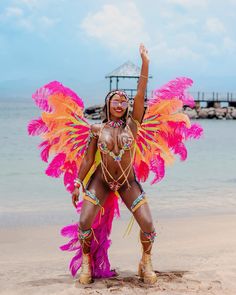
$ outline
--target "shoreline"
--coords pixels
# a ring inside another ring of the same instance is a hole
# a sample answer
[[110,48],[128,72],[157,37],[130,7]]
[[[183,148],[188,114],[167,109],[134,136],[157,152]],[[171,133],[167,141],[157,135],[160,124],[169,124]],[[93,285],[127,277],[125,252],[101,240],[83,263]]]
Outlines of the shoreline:
[[146,286],[137,278],[137,268],[141,253],[141,246],[138,240],[138,226],[135,222],[130,235],[122,238],[128,222],[114,219],[111,237],[112,243],[109,253],[111,267],[118,271],[120,276],[108,279],[97,279],[93,284],[86,286],[79,285],[76,280],[71,277],[68,266],[73,254],[61,251],[58,247],[66,242],[59,232],[61,225],[30,226],[22,228],[10,228],[0,229],[0,259],[1,263],[0,280],[0,293],[9,295],[22,294],[60,294],[64,295],[77,293],[82,294],[153,294],[168,295],[199,294],[203,295],[212,294],[235,294],[236,290],[235,276],[236,270],[234,263],[236,259],[236,237],[235,233],[236,214],[198,217],[185,217],[172,219],[160,218],[155,224],[158,235],[153,247],[153,265],[158,277],[158,282],[153,286]]
[[[51,226],[64,226],[64,225],[77,222],[79,219],[79,215],[72,207],[68,206],[66,209],[54,210],[43,210],[11,211],[2,211],[0,218],[0,230],[5,229],[30,228],[44,227]],[[227,216],[236,215],[236,210],[231,208],[231,211],[228,207],[220,210],[209,210],[209,208],[194,208],[187,208],[180,209],[175,208],[173,209],[164,208],[166,209],[160,209],[152,208],[152,215],[155,222],[157,222],[160,220],[164,221],[185,220],[193,218],[207,218],[205,217],[213,218],[219,216]],[[115,221],[123,223],[128,223],[130,219],[131,214],[125,206],[124,204],[119,204],[120,210],[120,218],[114,218],[114,222]]]
[[[182,111],[185,114],[191,119],[203,120],[207,119],[228,120],[236,120],[236,107],[229,106],[227,107],[221,107],[217,105],[214,107],[200,107],[199,105],[195,105],[197,106],[193,108],[188,107],[184,107]],[[102,108],[103,110],[103,105],[95,105],[89,107],[85,109],[84,114],[87,119],[92,120],[101,120],[102,118],[103,113]]]

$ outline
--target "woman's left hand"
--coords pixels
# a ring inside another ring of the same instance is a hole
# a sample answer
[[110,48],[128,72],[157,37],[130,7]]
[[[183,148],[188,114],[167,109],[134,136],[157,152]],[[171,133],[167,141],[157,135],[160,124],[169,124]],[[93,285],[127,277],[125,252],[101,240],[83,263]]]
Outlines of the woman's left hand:
[[139,51],[143,62],[144,61],[149,62],[148,50],[146,49],[143,43],[141,43],[139,49]]

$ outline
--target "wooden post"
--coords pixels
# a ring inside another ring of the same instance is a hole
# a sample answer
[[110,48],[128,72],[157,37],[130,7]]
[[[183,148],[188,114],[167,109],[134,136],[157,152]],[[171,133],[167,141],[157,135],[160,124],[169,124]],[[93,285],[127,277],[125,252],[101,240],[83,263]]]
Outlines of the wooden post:
[[110,92],[112,88],[112,78],[110,76]]

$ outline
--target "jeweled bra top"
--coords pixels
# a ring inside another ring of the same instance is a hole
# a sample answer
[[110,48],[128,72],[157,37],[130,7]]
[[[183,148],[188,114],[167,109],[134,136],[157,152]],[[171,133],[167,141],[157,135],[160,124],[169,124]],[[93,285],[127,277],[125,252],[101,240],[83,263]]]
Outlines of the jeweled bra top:
[[[123,130],[127,130],[126,132],[122,132],[119,136],[122,144],[121,148],[119,148],[119,153],[117,154],[115,154],[112,150],[108,148],[108,144],[111,145],[110,141],[109,143],[104,139],[102,138],[104,134],[103,135],[103,131],[106,125],[106,122],[101,128],[99,135],[98,140],[97,146],[101,153],[105,154],[109,154],[115,161],[120,161],[125,151],[131,150],[134,145],[135,142],[134,137],[131,130],[130,129],[130,128],[127,124]],[[112,140],[112,136],[110,139]]]
[[[115,144],[110,133],[107,132],[106,137],[105,134],[104,129],[106,125],[111,126],[109,122],[102,125],[99,131],[94,135],[92,131],[91,137],[95,136],[98,140],[97,142],[97,146],[102,155],[101,159],[101,163],[102,173],[106,182],[109,186],[112,191],[117,191],[126,181],[129,189],[131,186],[129,182],[128,177],[132,169],[135,152],[134,149],[132,149],[135,144],[135,140],[132,132],[128,124],[124,128],[120,129],[121,125],[116,128],[122,131],[118,134],[119,140],[118,144],[122,145],[119,147],[116,155],[113,151],[114,145]],[[116,180],[113,176],[106,165],[106,161],[109,156],[113,157],[114,163],[116,163],[119,168],[121,172],[121,174]],[[130,158],[129,164],[124,168],[122,167],[121,162],[123,154],[127,151]],[[113,140],[113,146],[110,150],[107,146],[112,144]],[[105,139],[109,139],[109,141]]]

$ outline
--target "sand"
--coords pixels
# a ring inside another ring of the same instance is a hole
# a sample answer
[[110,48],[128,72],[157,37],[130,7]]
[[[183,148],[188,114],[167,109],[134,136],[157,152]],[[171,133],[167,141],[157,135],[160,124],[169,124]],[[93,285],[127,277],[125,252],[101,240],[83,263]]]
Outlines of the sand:
[[59,246],[67,241],[59,235],[60,225],[8,228],[0,228],[0,294],[31,294],[66,294],[158,294],[163,295],[202,294],[236,295],[236,215],[214,216],[160,219],[155,223],[159,234],[153,248],[153,264],[158,276],[158,282],[153,286],[147,286],[140,281],[137,275],[138,262],[141,255],[141,247],[138,241],[138,227],[136,223],[129,237],[122,238],[127,224],[121,220],[115,220],[113,225],[112,238],[113,242],[109,254],[112,267],[116,269],[119,275],[115,278],[95,280],[92,285],[82,286],[69,274],[68,265],[72,254],[59,251]]

